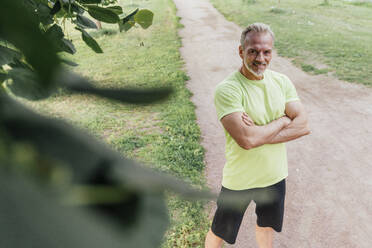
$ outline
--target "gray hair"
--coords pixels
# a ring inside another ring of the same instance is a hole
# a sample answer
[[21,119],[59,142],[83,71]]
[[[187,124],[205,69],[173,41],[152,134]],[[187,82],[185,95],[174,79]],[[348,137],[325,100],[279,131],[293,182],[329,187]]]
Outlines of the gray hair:
[[244,49],[245,43],[245,41],[247,37],[247,34],[252,32],[253,33],[269,33],[272,37],[274,42],[275,37],[274,34],[269,25],[262,23],[252,23],[254,24],[250,24],[247,28],[246,27],[243,31],[241,35],[241,45]]

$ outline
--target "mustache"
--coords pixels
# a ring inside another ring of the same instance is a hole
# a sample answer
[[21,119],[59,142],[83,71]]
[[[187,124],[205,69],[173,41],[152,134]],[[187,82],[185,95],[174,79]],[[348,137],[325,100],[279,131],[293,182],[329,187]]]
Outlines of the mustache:
[[268,64],[264,62],[254,61],[253,64],[256,65],[266,65]]

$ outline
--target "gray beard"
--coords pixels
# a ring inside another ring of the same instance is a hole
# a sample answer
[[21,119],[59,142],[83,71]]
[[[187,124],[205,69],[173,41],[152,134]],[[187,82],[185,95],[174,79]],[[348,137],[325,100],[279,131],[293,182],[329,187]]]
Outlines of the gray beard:
[[246,61],[243,59],[243,62],[246,69],[256,77],[260,77],[264,75],[262,74],[265,72],[259,73],[257,73],[247,65]]

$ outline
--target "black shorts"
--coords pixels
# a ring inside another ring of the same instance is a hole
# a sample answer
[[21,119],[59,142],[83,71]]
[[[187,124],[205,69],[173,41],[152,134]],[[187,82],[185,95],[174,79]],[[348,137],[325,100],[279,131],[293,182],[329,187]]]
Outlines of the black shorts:
[[[276,232],[281,232],[284,212],[285,188],[285,178],[283,180],[273,185],[267,187],[242,190],[230,190],[222,186],[221,191],[217,200],[217,207],[211,229],[213,233],[230,244],[234,244],[245,212],[252,199],[256,204],[257,225],[261,227],[272,227]],[[236,196],[243,200],[237,205],[232,206],[224,204],[223,199],[225,195]]]

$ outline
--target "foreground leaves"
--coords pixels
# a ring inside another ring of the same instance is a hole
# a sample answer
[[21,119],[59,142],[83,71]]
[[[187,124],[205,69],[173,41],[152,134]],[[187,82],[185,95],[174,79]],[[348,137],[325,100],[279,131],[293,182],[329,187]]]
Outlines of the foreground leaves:
[[120,20],[118,16],[113,10],[93,5],[89,5],[88,8],[88,13],[94,18],[100,21],[108,23],[118,23]]
[[74,73],[65,70],[61,70],[56,76],[56,80],[58,84],[73,92],[80,93],[91,94],[122,102],[122,103],[141,104],[147,104],[165,100],[173,92],[172,88],[168,87],[157,88],[149,89],[110,89],[98,88],[96,87],[86,79]]
[[139,10],[134,16],[134,18],[135,22],[139,24],[143,29],[147,29],[148,27],[152,25],[153,18],[153,14],[151,11],[146,9],[141,9],[143,10]]
[[[31,111],[0,92],[0,129],[12,142],[25,144],[29,144],[40,154],[57,161],[71,173],[71,190],[62,193],[64,201],[71,206],[58,205],[58,195],[53,197],[45,191],[30,185],[25,186],[28,190],[23,189],[21,183],[14,189],[17,180],[14,175],[5,176],[10,179],[1,181],[8,186],[1,187],[7,191],[1,191],[0,197],[21,206],[29,206],[28,212],[23,208],[18,208],[19,213],[13,211],[16,215],[11,215],[0,224],[1,228],[14,234],[25,230],[21,228],[17,230],[12,229],[19,225],[27,227],[26,223],[32,223],[35,234],[42,231],[43,235],[35,237],[28,233],[21,239],[12,239],[12,234],[0,241],[6,247],[24,247],[34,239],[38,240],[41,247],[60,247],[54,243],[64,239],[71,241],[71,247],[86,247],[78,245],[88,244],[97,237],[95,234],[97,230],[102,232],[103,239],[114,247],[124,241],[123,247],[158,247],[168,224],[168,216],[163,195],[165,190],[171,190],[189,199],[209,198],[213,197],[210,193],[196,190],[179,180],[170,176],[155,172],[148,168],[140,166],[133,161],[123,158],[118,154],[87,135],[82,131],[74,128],[63,122],[43,117]],[[84,230],[84,234],[77,236],[81,239],[89,237],[89,240],[81,240],[74,245],[76,233],[67,231],[59,233],[61,226],[69,227],[72,223],[72,230]],[[7,173],[2,162],[0,157],[0,175]],[[1,226],[2,224],[17,221],[18,225]],[[56,170],[56,165],[49,165],[48,171]],[[58,237],[52,240],[47,237],[56,236],[58,232]],[[76,195],[75,186],[81,188]],[[48,206],[48,212],[44,209],[41,205]],[[24,192],[29,197],[25,197],[20,192]],[[85,213],[81,207],[88,208]],[[13,192],[10,196],[5,192]],[[55,218],[50,217],[54,212]],[[46,211],[44,215],[39,211]],[[83,228],[89,224],[90,228]],[[145,238],[142,233],[147,233]],[[73,208],[79,205],[79,209]],[[107,227],[105,231],[100,230]]]
[[[61,121],[40,116],[9,97],[1,86],[0,91],[0,142],[0,173],[0,195],[6,202],[0,205],[1,223],[0,246],[13,248],[33,246],[42,248],[57,247],[158,247],[169,222],[163,192],[170,190],[190,199],[214,198],[210,193],[197,190],[176,178],[153,171],[121,156],[83,132]],[[0,12],[0,39],[11,45],[11,51],[7,48],[2,49],[3,59],[11,69],[5,71],[0,69],[0,80],[11,79],[7,81],[7,88],[24,97],[27,88],[30,92],[37,89],[48,92],[57,87],[65,87],[74,92],[93,94],[124,102],[137,103],[147,103],[165,99],[171,92],[170,88],[143,90],[133,89],[112,90],[95,88],[87,79],[62,69],[61,60],[57,55],[58,51],[76,52],[72,42],[64,38],[64,34],[60,26],[50,21],[51,12],[71,19],[83,13],[79,4],[93,4],[95,0],[70,0],[51,1],[55,5],[49,7],[46,0],[26,0],[22,1],[4,0]],[[35,153],[52,162],[44,163],[34,160],[35,167],[27,168],[27,173],[20,173],[18,169],[19,165],[7,156],[12,147],[20,145],[30,146]],[[92,17],[106,22],[115,23],[119,22],[118,9],[109,9],[91,5],[85,5]],[[101,52],[99,46],[82,27],[93,26],[90,22],[81,18],[79,27],[84,41],[96,52]],[[52,179],[53,172],[61,170],[67,171],[70,179],[63,188],[56,185]],[[147,28],[150,20],[148,13],[144,13],[136,19],[142,27]],[[127,20],[135,20],[135,13]],[[64,63],[74,64],[65,60]]]
[[78,27],[78,28],[75,29],[79,30],[82,34],[82,38],[85,43],[93,50],[97,53],[103,53],[103,52],[101,48],[98,44],[93,37],[90,36],[88,32],[87,32],[83,29]]
[[[171,88],[145,90],[131,89],[123,89],[119,90],[107,89],[98,89],[92,86],[87,80],[72,73],[64,71],[60,66],[61,60],[56,54],[57,51],[65,51],[72,54],[77,51],[71,42],[64,38],[64,34],[60,26],[55,24],[48,28],[44,35],[38,27],[37,18],[24,9],[17,1],[5,0],[0,11],[0,37],[9,41],[20,50],[31,67],[18,71],[14,68],[8,74],[2,73],[0,79],[5,80],[10,77],[13,81],[7,87],[15,94],[33,100],[41,99],[48,96],[52,90],[61,87],[66,87],[76,92],[94,94],[128,103],[148,103],[165,99],[171,92]],[[21,53],[15,50],[0,45],[1,64],[8,64],[21,58]],[[112,10],[108,10],[97,6],[89,6],[89,9],[102,18],[111,18],[118,22],[118,16]],[[88,46],[92,48],[95,52],[101,53],[102,50],[96,41],[83,29],[79,27],[77,29],[82,32],[82,38]],[[22,17],[12,21],[11,13],[16,13]],[[71,66],[75,64],[68,62]],[[132,16],[138,12],[133,12]],[[86,21],[85,25],[90,25]]]
[[[65,164],[74,173],[73,182],[83,184],[97,180],[102,182],[107,180],[116,184],[121,184],[135,190],[160,193],[167,189],[172,190],[186,197],[210,197],[210,193],[195,190],[181,181],[170,176],[159,173],[145,167],[140,166],[133,161],[124,158],[104,145],[96,141],[81,130],[72,127],[62,121],[51,119],[38,115],[10,98],[4,94],[0,92],[0,126],[9,137],[18,142],[24,142],[32,144],[36,150],[45,155],[59,160]],[[49,142],[52,136],[54,142]]]
[[3,46],[0,45],[0,66],[2,66],[13,62],[18,59],[21,59],[22,55],[18,52],[14,50],[7,47]]
[[49,92],[43,88],[39,85],[34,73],[30,69],[26,68],[15,68],[7,72],[12,81],[6,84],[8,89],[9,89],[15,94],[24,98],[31,100],[37,100],[42,99],[49,96]]
[[[25,10],[23,6],[17,1],[6,0],[1,2],[0,15],[0,38],[8,41],[9,42],[22,52],[26,60],[35,70],[39,79],[39,83],[44,87],[50,87],[52,83],[51,79],[59,65],[60,61],[56,53],[57,50],[55,46],[51,46],[49,39],[44,35],[41,32],[38,25],[38,20],[36,16]],[[22,16],[22,18],[14,18],[14,16]]]
[[135,209],[128,209],[127,204],[121,208],[121,213],[128,218],[136,219],[135,224],[124,227],[117,224],[115,220],[121,217],[116,213],[106,213],[97,206],[72,207],[62,204],[60,200],[50,197],[51,191],[27,178],[16,176],[0,167],[0,196],[2,200],[0,207],[1,224],[0,247],[22,248],[31,246],[41,248],[60,247],[81,248],[85,247],[94,248],[108,247],[112,248],[151,247],[158,247],[162,237],[161,233],[165,231],[168,219],[164,201],[159,195],[141,194],[136,201]]
[[129,14],[125,16],[120,20],[119,25],[120,32],[124,30],[124,31],[128,31],[131,28],[137,23],[138,24],[144,29],[146,29],[152,25],[153,19],[154,14],[149,10],[145,9],[140,10],[137,8]]
[[95,23],[93,21],[86,17],[81,15],[77,15],[76,21],[79,27],[84,28],[88,28],[97,29],[97,27]]

